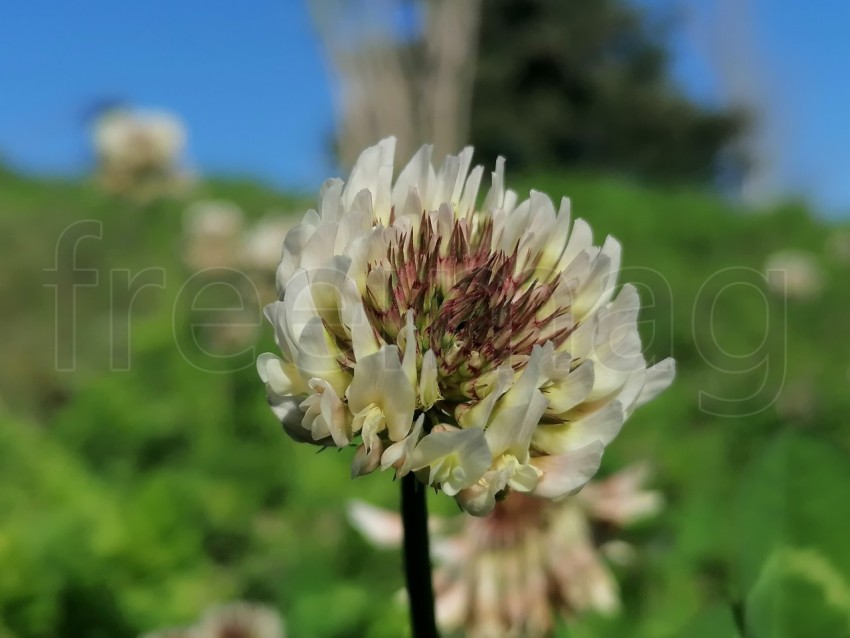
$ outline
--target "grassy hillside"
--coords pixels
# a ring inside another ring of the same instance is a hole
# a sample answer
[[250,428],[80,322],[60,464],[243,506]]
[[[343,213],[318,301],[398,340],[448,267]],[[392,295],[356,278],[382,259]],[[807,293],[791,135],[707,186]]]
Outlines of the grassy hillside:
[[[214,602],[243,598],[269,602],[283,611],[292,636],[403,636],[404,612],[392,601],[402,582],[398,556],[370,548],[344,521],[344,503],[354,496],[394,508],[396,487],[384,474],[348,480],[349,452],[316,454],[287,440],[268,410],[251,362],[256,353],[273,349],[270,331],[261,325],[258,342],[216,343],[215,327],[223,308],[242,305],[253,321],[271,294],[260,273],[253,288],[232,272],[209,273],[199,280],[183,262],[182,212],[192,199],[227,199],[240,205],[249,220],[276,211],[300,210],[311,204],[249,183],[204,183],[186,200],[140,205],[105,196],[89,184],[45,182],[0,171],[0,306],[0,331],[5,335],[0,387],[0,636],[31,638],[94,636],[117,638],[191,620]],[[512,182],[520,192],[532,187],[554,196],[571,195],[574,214],[589,219],[599,237],[613,233],[624,244],[624,280],[638,283],[647,306],[641,320],[650,360],[676,356],[680,372],[672,389],[634,416],[606,455],[603,474],[637,460],[650,460],[668,503],[663,515],[624,534],[640,548],[636,564],[621,572],[625,610],[618,618],[582,618],[563,634],[582,637],[733,636],[735,622],[747,625],[748,636],[850,636],[850,556],[842,532],[850,523],[845,497],[850,446],[850,342],[845,335],[850,309],[850,264],[824,247],[838,231],[793,206],[753,214],[735,209],[719,199],[698,192],[652,190],[604,178],[552,175]],[[788,299],[770,292],[760,273],[768,254],[788,247],[812,252],[824,274],[823,291],[809,300]],[[434,511],[455,512],[449,498],[433,498]],[[223,280],[232,287],[205,286]]]

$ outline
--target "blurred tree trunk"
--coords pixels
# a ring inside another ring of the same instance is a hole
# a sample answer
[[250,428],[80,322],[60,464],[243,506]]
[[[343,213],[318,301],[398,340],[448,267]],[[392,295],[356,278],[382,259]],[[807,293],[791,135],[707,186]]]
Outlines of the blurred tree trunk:
[[[337,114],[336,146],[341,163],[348,168],[362,149],[389,134],[398,137],[397,152],[399,157],[409,157],[422,143],[434,143],[436,156],[456,151],[468,141],[471,103],[480,16],[480,0],[385,0],[368,4],[371,11],[380,6],[381,11],[371,19],[365,3],[348,0],[311,0],[314,21],[335,76],[335,95]],[[396,22],[406,18],[412,22],[412,31],[404,34]]]

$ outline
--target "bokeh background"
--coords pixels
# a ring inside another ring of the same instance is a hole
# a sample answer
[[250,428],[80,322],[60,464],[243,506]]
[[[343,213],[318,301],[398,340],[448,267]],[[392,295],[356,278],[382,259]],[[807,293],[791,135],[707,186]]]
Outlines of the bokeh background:
[[[849,125],[850,7],[822,0],[803,5],[789,0],[375,0],[261,1],[240,5],[216,1],[61,4],[41,0],[5,7],[0,25],[0,323],[0,638],[127,637],[192,621],[209,606],[237,599],[266,603],[284,615],[290,636],[405,636],[400,556],[374,548],[345,521],[346,502],[355,497],[394,509],[397,486],[382,474],[349,481],[349,452],[315,454],[285,438],[268,409],[252,361],[274,346],[260,309],[274,297],[273,276],[284,232],[310,207],[324,178],[344,174],[361,148],[390,133],[399,136],[398,162],[427,140],[442,154],[473,142],[479,163],[505,154],[510,187],[571,196],[575,213],[624,243],[624,280],[637,283],[646,304],[641,323],[649,360],[675,356],[680,372],[672,388],[634,416],[604,457],[603,476],[639,460],[648,462],[667,504],[658,516],[619,534],[637,549],[629,567],[616,567],[624,608],[616,615],[581,614],[561,622],[557,635],[590,637],[850,637],[850,426],[850,228]],[[431,509],[446,516],[457,512],[449,498],[432,498]]]

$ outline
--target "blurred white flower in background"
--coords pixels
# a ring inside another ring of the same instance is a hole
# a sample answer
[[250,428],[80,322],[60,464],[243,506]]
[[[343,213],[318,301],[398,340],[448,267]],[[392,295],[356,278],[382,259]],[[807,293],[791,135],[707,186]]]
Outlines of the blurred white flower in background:
[[249,227],[245,233],[243,239],[241,262],[245,267],[261,271],[274,271],[282,259],[283,241],[287,233],[298,223],[295,216],[282,213],[269,213]]
[[240,208],[232,202],[221,200],[200,200],[188,205],[183,218],[184,240],[183,258],[187,265],[196,270],[220,267],[237,267],[242,253],[241,239],[244,223],[244,216]]
[[185,127],[177,116],[164,112],[139,110],[109,109],[94,122],[93,142],[98,162],[98,178],[106,190],[145,199],[177,193],[188,184],[188,176],[182,169],[180,164],[186,141]]
[[824,273],[814,254],[801,250],[787,249],[772,253],[766,260],[764,266],[765,275],[770,289],[775,294],[798,300],[807,300],[817,297],[821,292],[825,283]]
[[147,634],[142,638],[286,638],[286,633],[281,615],[272,607],[244,602],[237,602],[208,610],[196,625],[190,627],[167,629]]
[[621,248],[611,236],[595,247],[590,226],[582,219],[571,220],[569,199],[563,198],[558,213],[549,197],[533,190],[524,202],[504,186],[504,161],[500,159],[480,208],[477,203],[483,167],[471,169],[472,147],[445,159],[437,172],[432,166],[430,146],[423,147],[393,181],[393,138],[363,151],[347,183],[333,178],[322,186],[318,210],[312,210],[287,234],[277,276],[279,299],[265,309],[283,357],[263,353],[257,363],[273,411],[292,438],[322,446],[345,447],[358,440],[351,476],[392,468],[397,477],[413,471],[424,482],[455,498],[468,513],[484,515],[510,490],[556,499],[579,489],[598,469],[604,447],[614,439],[627,417],[669,385],[675,375],[672,358],[647,369],[637,329],[639,301],[636,289],[628,283],[615,295]]
[[[460,631],[474,637],[508,636],[533,638],[550,635],[556,619],[589,612],[612,614],[620,610],[619,587],[606,562],[631,562],[637,551],[623,540],[597,541],[601,527],[608,533],[657,513],[664,503],[660,492],[645,489],[646,467],[638,464],[600,481],[591,481],[579,494],[557,502],[535,499],[516,493],[497,503],[490,515],[480,518],[431,519],[433,549],[436,565],[434,576],[437,619],[444,632]],[[349,520],[369,540],[382,549],[400,546],[403,526],[398,515],[356,500],[349,507]]]
[[252,224],[247,223],[243,211],[234,203],[224,200],[198,200],[187,206],[183,216],[183,261],[190,269],[207,275],[212,283],[226,283],[239,293],[238,307],[223,307],[217,312],[211,308],[203,325],[206,338],[212,351],[218,353],[237,353],[258,340],[260,308],[275,296],[273,271],[280,259],[284,236],[293,225],[293,218],[284,214],[268,214]]

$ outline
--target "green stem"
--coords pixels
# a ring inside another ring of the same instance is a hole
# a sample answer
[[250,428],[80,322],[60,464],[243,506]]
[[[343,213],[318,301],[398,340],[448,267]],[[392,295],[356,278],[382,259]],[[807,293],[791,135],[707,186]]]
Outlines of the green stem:
[[428,519],[426,495],[426,487],[417,481],[413,473],[409,473],[401,479],[401,509],[404,534],[403,553],[412,632],[413,638],[437,638],[437,633],[434,612],[434,598],[431,577],[431,569],[428,530]]

